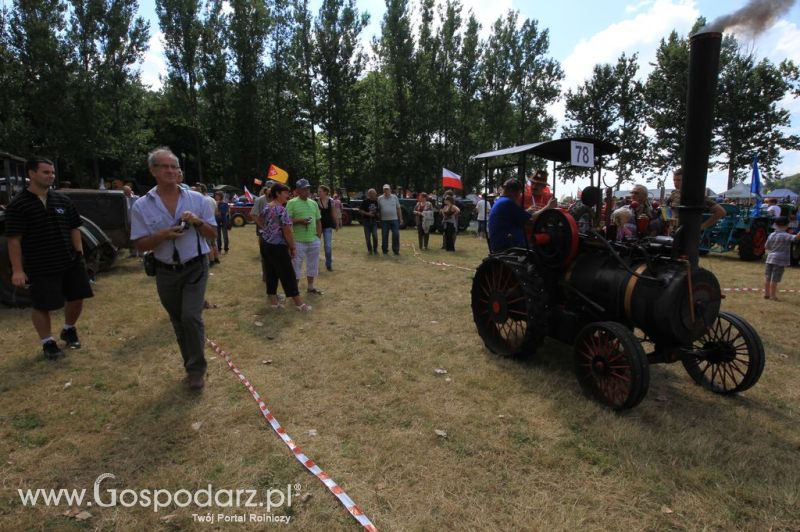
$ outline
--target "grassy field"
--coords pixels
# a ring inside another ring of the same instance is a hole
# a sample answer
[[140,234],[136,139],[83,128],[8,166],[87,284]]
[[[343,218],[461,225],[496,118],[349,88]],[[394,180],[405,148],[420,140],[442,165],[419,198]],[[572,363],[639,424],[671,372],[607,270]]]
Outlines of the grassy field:
[[[694,385],[680,364],[652,366],[650,393],[634,411],[615,415],[582,396],[573,374],[571,347],[550,341],[529,361],[500,360],[486,351],[474,328],[469,305],[471,271],[485,255],[485,244],[471,236],[459,236],[455,255],[439,250],[439,235],[422,258],[451,265],[427,264],[414,254],[415,231],[402,231],[400,257],[367,257],[360,226],[347,227],[334,236],[334,273],[322,272],[318,284],[326,295],[312,298],[312,314],[267,309],[252,227],[232,230],[232,251],[213,272],[207,298],[220,307],[205,313],[207,335],[221,343],[301,448],[347,491],[380,530],[490,529],[565,530],[610,529],[798,530],[800,526],[800,359],[796,329],[800,319],[800,293],[787,293],[774,303],[752,293],[728,294],[722,308],[744,315],[759,330],[766,349],[766,368],[759,383],[740,397],[718,397]],[[83,521],[63,514],[69,507],[22,507],[17,488],[86,488],[89,495],[99,474],[113,473],[102,489],[257,489],[301,487],[292,504],[275,511],[292,517],[291,530],[355,529],[358,525],[319,481],[305,471],[262,419],[253,400],[220,358],[210,351],[207,389],[197,396],[181,386],[182,369],[173,332],[150,279],[146,278],[138,261],[123,258],[112,272],[101,275],[79,325],[84,348],[55,363],[43,361],[27,310],[0,309],[0,475],[0,529],[251,529],[264,525],[199,524],[193,520],[198,508],[84,508],[92,515]],[[726,287],[761,287],[763,264],[739,262],[733,254],[702,259]],[[800,269],[787,270],[782,288],[800,289]],[[211,510],[231,514],[250,513],[236,508]]]

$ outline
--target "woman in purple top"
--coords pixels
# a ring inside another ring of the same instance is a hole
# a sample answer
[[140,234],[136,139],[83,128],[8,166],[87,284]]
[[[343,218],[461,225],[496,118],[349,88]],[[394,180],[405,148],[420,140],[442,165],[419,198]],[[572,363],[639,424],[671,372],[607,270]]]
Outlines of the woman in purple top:
[[271,201],[264,208],[259,215],[259,221],[262,228],[260,243],[260,252],[265,265],[266,289],[271,308],[276,309],[284,308],[277,298],[277,288],[279,280],[286,296],[292,298],[298,310],[304,312],[310,311],[312,307],[303,302],[300,296],[292,264],[292,260],[296,252],[292,229],[292,221],[286,210],[285,205],[289,198],[289,190],[287,186],[279,183],[272,187],[269,196]]

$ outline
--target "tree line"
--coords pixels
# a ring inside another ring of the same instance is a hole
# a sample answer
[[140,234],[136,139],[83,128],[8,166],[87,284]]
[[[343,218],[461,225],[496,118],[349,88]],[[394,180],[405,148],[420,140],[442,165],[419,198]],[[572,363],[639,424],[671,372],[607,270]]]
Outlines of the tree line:
[[[651,73],[643,81],[638,74],[638,57],[622,55],[615,64],[596,65],[590,78],[574,90],[560,91],[564,70],[550,54],[549,30],[511,11],[496,20],[483,38],[481,23],[456,0],[419,0],[415,27],[409,0],[387,0],[380,35],[364,46],[363,34],[371,15],[359,11],[355,0],[323,0],[318,12],[311,13],[308,0],[156,0],[157,29],[139,16],[137,0],[15,0],[0,16],[0,149],[20,155],[42,154],[56,159],[60,177],[91,187],[102,178],[133,178],[149,183],[144,154],[155,145],[169,145],[180,158],[188,180],[249,186],[274,163],[292,176],[355,190],[388,182],[418,191],[439,188],[442,166],[461,174],[467,189],[478,185],[484,168],[468,159],[476,153],[568,135],[590,135],[619,144],[623,150],[609,165],[621,182],[664,175],[681,161],[689,40],[675,31],[661,41]],[[732,36],[724,38],[712,166],[727,170],[731,185],[745,176],[753,154],[758,152],[763,173],[779,179],[780,151],[800,147],[798,136],[786,134],[790,114],[781,105],[783,98],[800,96],[799,68],[789,60],[776,65],[743,48]],[[167,67],[160,90],[143,86],[139,69],[153,32],[161,32]],[[565,127],[557,132],[558,119],[548,111],[560,97],[566,102]],[[564,178],[575,178],[576,172],[565,168]]]

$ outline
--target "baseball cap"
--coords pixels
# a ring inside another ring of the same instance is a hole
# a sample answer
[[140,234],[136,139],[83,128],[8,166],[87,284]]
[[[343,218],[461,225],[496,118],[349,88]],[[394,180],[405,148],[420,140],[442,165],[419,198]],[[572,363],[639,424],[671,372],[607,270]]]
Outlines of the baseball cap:
[[384,184],[382,188],[385,190],[386,189],[390,189],[391,191],[391,186],[388,184]]
[[303,178],[304,179],[300,179],[296,182],[295,187],[297,189],[310,188],[310,184],[308,180]]

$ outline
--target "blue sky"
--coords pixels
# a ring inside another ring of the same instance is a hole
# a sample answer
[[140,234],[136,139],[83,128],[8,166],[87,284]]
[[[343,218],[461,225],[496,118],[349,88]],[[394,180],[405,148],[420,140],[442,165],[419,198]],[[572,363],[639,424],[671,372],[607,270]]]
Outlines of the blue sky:
[[[562,89],[574,88],[589,76],[594,64],[612,62],[622,53],[639,53],[640,73],[644,78],[650,70],[659,41],[673,29],[685,35],[698,16],[705,16],[709,21],[745,6],[745,0],[526,0],[462,0],[464,17],[471,9],[482,24],[485,37],[493,22],[511,9],[519,11],[521,20],[532,18],[538,19],[540,28],[547,28],[550,34],[551,55],[561,63],[566,75]],[[737,33],[740,42],[760,57],[766,57],[775,62],[788,58],[800,64],[800,6],[798,2],[767,31],[756,38]],[[154,0],[141,0],[140,13],[151,21],[151,49],[142,68],[143,80],[153,86],[159,86],[158,74],[163,71],[163,58],[154,11]],[[358,9],[371,13],[371,23],[364,35],[365,46],[380,31],[380,23],[386,7],[383,0],[357,0]],[[785,152],[781,170],[786,176],[800,171],[800,151]],[[791,132],[800,134],[800,99],[788,99],[782,103],[792,114]],[[717,191],[725,190],[726,177],[721,171],[709,174],[708,186]],[[563,101],[549,109],[558,120],[563,119]],[[312,2],[312,11],[316,12],[319,2]],[[417,3],[412,2],[415,17]]]

